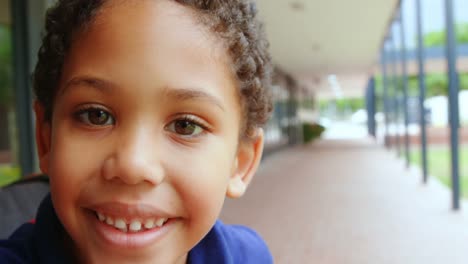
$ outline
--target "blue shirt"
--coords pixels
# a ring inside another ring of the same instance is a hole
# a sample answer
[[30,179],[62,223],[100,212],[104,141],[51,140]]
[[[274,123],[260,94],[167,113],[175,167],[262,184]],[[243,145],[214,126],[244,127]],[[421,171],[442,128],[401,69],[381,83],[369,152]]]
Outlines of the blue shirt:
[[[60,263],[73,263],[74,261],[71,255],[65,246],[65,240],[68,236],[62,225],[58,219],[52,205],[50,194],[42,201],[37,214],[36,223],[26,223],[16,230],[8,240],[0,240],[0,264],[7,263],[11,264],[22,263],[45,263],[49,264]],[[271,255],[266,245],[256,232],[243,226],[225,225],[221,221],[217,221],[213,227],[205,237],[189,252],[188,256],[187,263],[192,264],[224,264],[268,264],[273,263]]]

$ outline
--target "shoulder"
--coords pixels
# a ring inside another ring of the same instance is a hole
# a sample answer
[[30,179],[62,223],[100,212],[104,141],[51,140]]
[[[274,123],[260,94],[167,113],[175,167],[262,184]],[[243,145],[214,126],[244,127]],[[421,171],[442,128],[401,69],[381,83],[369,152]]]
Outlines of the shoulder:
[[26,223],[21,226],[6,240],[0,240],[0,264],[7,263],[56,263],[71,263],[71,256],[63,243],[65,232],[56,215],[51,202],[50,194],[42,201],[38,210],[35,223]]
[[247,227],[238,225],[224,225],[221,221],[217,221],[210,232],[206,236],[191,252],[191,259],[195,260],[192,256],[203,256],[203,262],[192,261],[191,263],[233,263],[256,264],[268,264],[273,263],[271,255],[266,244],[260,236],[253,230]]
[[[265,262],[267,260],[271,260],[271,256],[266,244],[260,236],[254,230],[244,226],[236,225],[226,225],[220,222],[219,222],[213,227],[221,234],[222,234],[225,241],[232,251],[232,252],[236,254],[236,259],[245,260],[238,263],[270,263],[273,261]],[[257,260],[253,262],[252,260]],[[260,262],[261,259],[263,262]]]
[[15,252],[10,249],[6,248],[5,248],[0,245],[0,264],[19,264],[28,263],[22,257]]
[[32,258],[31,243],[32,236],[34,225],[29,223],[27,223],[19,227],[9,238],[4,240],[0,240],[0,263],[31,263]]

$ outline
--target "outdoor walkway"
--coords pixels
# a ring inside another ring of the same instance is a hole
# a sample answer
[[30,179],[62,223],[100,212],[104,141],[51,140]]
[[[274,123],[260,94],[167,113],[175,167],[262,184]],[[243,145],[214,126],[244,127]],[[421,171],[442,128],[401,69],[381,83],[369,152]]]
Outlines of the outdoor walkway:
[[450,192],[433,179],[427,186],[421,185],[421,178],[417,172],[405,170],[403,162],[395,158],[395,153],[387,151],[369,140],[355,140],[353,141],[322,141],[307,146],[284,150],[266,158],[260,170],[245,196],[239,200],[228,200],[223,212],[222,219],[228,223],[238,223],[250,226],[257,230],[268,243],[276,263],[293,264],[299,263],[338,264],[468,264],[468,205],[463,205],[465,210],[456,214],[451,211]]

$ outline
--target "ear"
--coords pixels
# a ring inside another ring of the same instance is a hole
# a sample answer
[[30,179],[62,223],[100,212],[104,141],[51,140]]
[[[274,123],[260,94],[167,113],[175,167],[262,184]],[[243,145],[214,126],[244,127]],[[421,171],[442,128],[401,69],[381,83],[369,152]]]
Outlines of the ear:
[[240,142],[234,165],[234,169],[228,184],[227,193],[226,195],[231,198],[238,198],[242,196],[245,192],[248,186],[257,170],[260,163],[263,151],[264,139],[263,129],[258,128],[256,132],[254,137]]
[[35,100],[34,104],[34,108],[36,120],[36,141],[38,152],[39,164],[40,170],[41,168],[42,173],[47,174],[48,172],[48,166],[49,162],[48,162],[50,150],[51,142],[51,121],[46,121],[45,114],[45,110],[41,103]]

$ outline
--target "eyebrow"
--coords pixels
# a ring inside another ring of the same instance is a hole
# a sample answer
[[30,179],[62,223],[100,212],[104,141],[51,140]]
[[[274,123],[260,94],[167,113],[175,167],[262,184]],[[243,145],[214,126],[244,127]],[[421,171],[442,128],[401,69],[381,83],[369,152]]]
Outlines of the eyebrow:
[[204,100],[209,102],[215,105],[221,109],[221,110],[225,111],[225,110],[220,100],[216,97],[210,94],[200,90],[196,89],[180,89],[167,88],[165,91],[164,95],[173,99],[177,101],[201,100]]
[[[171,88],[165,87],[162,93],[165,96],[177,101],[204,100],[209,102],[220,108],[221,110],[226,111],[220,99],[215,96],[196,88]],[[110,93],[117,85],[109,81],[93,77],[87,76],[78,76],[80,77],[75,77],[70,80],[66,82],[65,87],[59,93],[62,95],[68,91],[71,87],[76,86],[83,86],[93,88],[105,93]]]
[[64,87],[59,93],[61,95],[65,94],[71,87],[78,86],[82,86],[94,88],[100,91],[105,93],[109,93],[112,88],[116,86],[112,83],[108,81],[101,79],[93,77],[85,76],[79,76],[71,79],[72,80],[67,81]]

